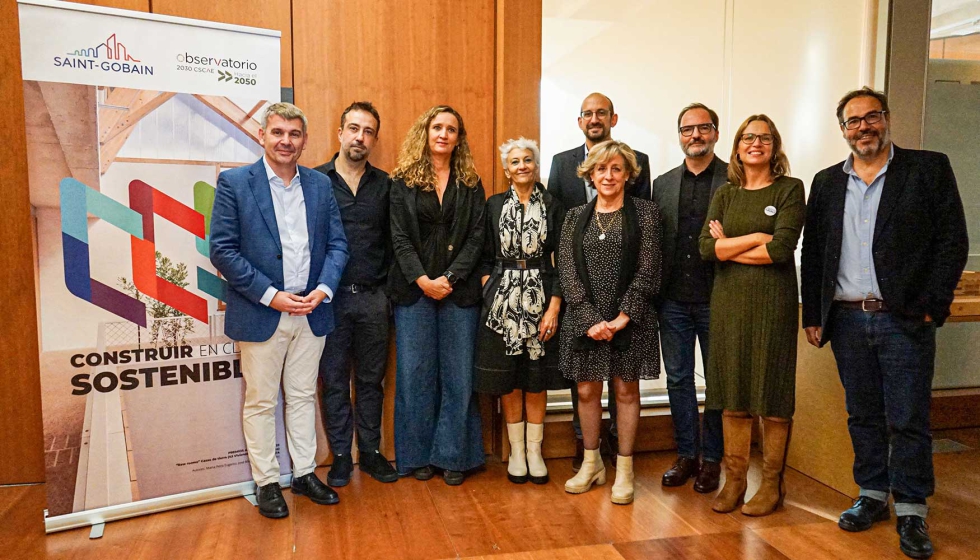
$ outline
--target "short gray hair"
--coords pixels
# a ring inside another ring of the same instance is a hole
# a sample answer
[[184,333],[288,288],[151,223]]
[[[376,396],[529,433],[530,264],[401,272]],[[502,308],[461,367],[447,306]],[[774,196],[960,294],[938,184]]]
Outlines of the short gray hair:
[[284,102],[279,102],[269,105],[264,111],[261,122],[262,129],[266,129],[268,125],[268,119],[273,115],[277,115],[286,120],[301,119],[303,126],[303,132],[306,133],[308,124],[307,118],[302,110],[290,103]]
[[500,158],[503,168],[507,169],[507,157],[512,150],[517,149],[525,149],[532,152],[535,164],[540,168],[540,151],[538,145],[535,141],[524,137],[516,139],[509,139],[499,147]]

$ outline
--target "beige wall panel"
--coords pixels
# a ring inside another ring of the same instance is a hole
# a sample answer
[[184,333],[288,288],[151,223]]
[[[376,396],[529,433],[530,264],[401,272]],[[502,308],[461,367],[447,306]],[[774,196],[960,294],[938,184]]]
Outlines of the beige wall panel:
[[751,114],[765,113],[774,120],[781,133],[794,176],[803,180],[808,188],[816,172],[845,158],[849,152],[836,121],[836,104],[845,92],[861,86],[863,3],[852,0],[829,0],[822,2],[786,2],[779,0],[736,0],[734,7],[734,28],[732,44],[730,131],[719,143],[719,152],[731,153],[732,135],[739,124]]
[[260,1],[222,0],[207,1],[193,0],[152,0],[152,13],[270,29],[281,31],[281,83],[283,87],[291,87],[293,80],[292,59],[292,38],[291,5],[290,0],[268,0]]
[[980,34],[967,36],[951,38],[945,39],[945,46],[942,58],[950,59],[969,60],[980,60]]
[[489,192],[494,169],[494,67],[495,13],[493,0],[454,1],[450,0],[378,0],[367,4],[335,0],[294,0],[295,100],[310,118],[311,136],[301,164],[313,166],[325,162],[339,147],[336,133],[341,111],[355,99],[374,102],[382,118],[378,145],[370,161],[387,172],[393,168],[401,142],[413,121],[430,106],[447,103],[461,112],[479,172]]

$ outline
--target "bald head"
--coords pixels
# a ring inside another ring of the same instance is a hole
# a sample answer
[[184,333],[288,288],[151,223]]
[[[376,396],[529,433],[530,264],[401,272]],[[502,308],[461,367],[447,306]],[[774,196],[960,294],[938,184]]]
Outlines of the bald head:
[[598,143],[611,139],[611,128],[616,125],[618,118],[614,111],[613,104],[609,96],[595,92],[588,95],[582,103],[578,121],[579,126],[586,138],[586,143],[589,148]]

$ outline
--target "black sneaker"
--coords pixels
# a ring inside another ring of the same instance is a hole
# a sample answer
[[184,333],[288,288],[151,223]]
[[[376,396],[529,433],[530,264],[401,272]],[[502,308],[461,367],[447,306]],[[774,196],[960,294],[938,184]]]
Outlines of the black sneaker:
[[384,455],[375,449],[374,451],[361,451],[359,461],[359,467],[361,471],[369,475],[380,482],[387,483],[395,482],[398,478],[398,474]]
[[465,478],[464,473],[460,471],[444,470],[443,475],[445,483],[450,486],[457,486],[462,484]]
[[899,516],[897,519],[896,529],[900,537],[900,549],[906,556],[919,559],[928,558],[933,555],[933,546],[928,531],[928,527],[924,518],[917,516]]
[[882,501],[871,498],[867,496],[860,496],[855,502],[853,506],[841,514],[838,524],[841,529],[851,532],[858,532],[870,529],[875,522],[887,520],[890,516],[889,507],[887,501]]
[[337,487],[342,487],[347,485],[350,481],[353,469],[353,463],[351,455],[349,454],[335,454],[333,463],[330,470],[327,475],[327,482],[330,486]]
[[414,470],[414,477],[418,480],[422,481],[426,481],[432,479],[435,474],[435,469],[431,466],[423,466],[425,467],[420,467]]

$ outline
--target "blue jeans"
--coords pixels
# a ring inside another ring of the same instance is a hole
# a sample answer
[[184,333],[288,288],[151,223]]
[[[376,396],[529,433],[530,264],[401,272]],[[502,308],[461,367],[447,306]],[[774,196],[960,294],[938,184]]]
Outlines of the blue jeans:
[[679,456],[695,459],[701,454],[705,461],[720,462],[723,454],[722,410],[704,410],[703,431],[700,425],[695,380],[695,339],[700,342],[702,361],[706,369],[708,363],[710,304],[694,304],[665,300],[659,314],[662,353],[667,375],[667,386],[675,437]]
[[853,471],[855,481],[865,493],[894,494],[896,503],[923,503],[934,491],[930,410],[936,343],[936,324],[901,319],[890,313],[874,313],[838,307],[832,310],[829,324],[831,343],[845,392],[849,430],[855,455]]
[[418,468],[430,465],[448,470],[465,471],[484,465],[484,455],[479,406],[472,387],[475,344],[480,306],[461,308],[448,301],[439,301],[423,296],[415,304],[395,307],[396,344],[395,439],[396,462],[399,473],[405,475]]

